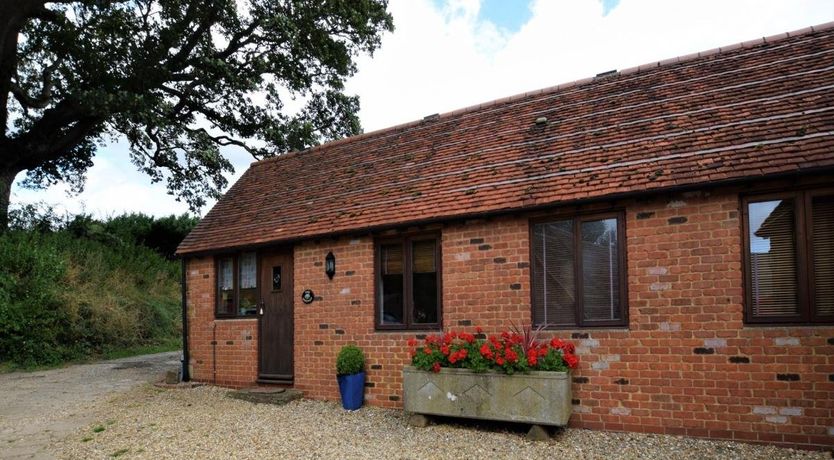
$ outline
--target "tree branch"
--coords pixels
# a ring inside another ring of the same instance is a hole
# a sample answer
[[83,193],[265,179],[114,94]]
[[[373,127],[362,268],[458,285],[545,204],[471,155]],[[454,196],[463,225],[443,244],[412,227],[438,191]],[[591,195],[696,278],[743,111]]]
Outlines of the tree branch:
[[[214,22],[216,15],[215,11],[211,9],[211,13],[203,16],[197,28],[187,38],[184,43],[173,57],[169,61],[170,68],[174,71],[181,71],[181,66],[191,54],[194,49],[206,32]],[[198,2],[194,2],[189,5],[188,11],[185,16],[186,20],[189,20],[195,6]]]
[[21,159],[20,165],[25,169],[32,169],[37,167],[48,161],[58,158],[68,150],[82,141],[102,120],[97,117],[85,117],[73,123],[70,127],[52,133],[47,139],[41,139],[36,147],[28,149],[28,155]]
[[255,160],[260,160],[258,149],[253,148],[241,141],[230,137],[226,135],[214,136],[208,133],[205,128],[194,128],[184,127],[185,130],[191,133],[203,134],[204,135],[219,145],[224,146],[234,145],[242,148],[252,155]]
[[[226,48],[222,51],[215,53],[214,57],[220,59],[225,59],[232,55],[243,47],[253,42],[259,37],[253,35],[254,31],[259,27],[261,23],[260,19],[255,19],[249,26],[235,34],[234,34]],[[247,38],[243,40],[245,36]]]
[[40,95],[33,97],[27,94],[25,90],[19,86],[16,82],[11,82],[11,92],[22,106],[30,108],[43,109],[49,104],[54,83],[53,74],[62,61],[56,60],[53,64],[45,68],[42,73],[43,84]]
[[12,140],[17,147],[10,150],[16,154],[14,158],[10,158],[4,163],[11,164],[24,164],[37,166],[37,162],[49,158],[48,151],[52,150],[52,140],[62,135],[62,130],[68,126],[72,126],[81,120],[89,118],[89,114],[84,113],[76,103],[65,100],[44,111],[42,116],[22,135]]

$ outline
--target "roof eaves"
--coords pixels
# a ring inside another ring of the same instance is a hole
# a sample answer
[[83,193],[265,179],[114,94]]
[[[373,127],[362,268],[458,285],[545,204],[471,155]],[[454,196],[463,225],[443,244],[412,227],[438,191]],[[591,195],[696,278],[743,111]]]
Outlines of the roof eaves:
[[420,226],[494,217],[519,213],[528,213],[551,210],[559,207],[581,205],[592,203],[622,200],[651,196],[664,193],[680,193],[704,189],[710,189],[754,183],[766,180],[777,180],[787,178],[811,176],[834,172],[834,167],[824,166],[801,171],[789,171],[751,176],[728,177],[707,182],[684,182],[671,185],[635,190],[627,190],[603,196],[595,196],[550,202],[544,202],[531,206],[517,206],[499,209],[450,215],[440,215],[428,218],[407,220],[383,224],[369,225],[355,228],[261,241],[245,245],[214,247],[199,247],[195,249],[177,250],[174,254],[179,257],[191,257],[270,246],[292,244],[302,241],[310,241],[355,235],[372,234],[398,228]]

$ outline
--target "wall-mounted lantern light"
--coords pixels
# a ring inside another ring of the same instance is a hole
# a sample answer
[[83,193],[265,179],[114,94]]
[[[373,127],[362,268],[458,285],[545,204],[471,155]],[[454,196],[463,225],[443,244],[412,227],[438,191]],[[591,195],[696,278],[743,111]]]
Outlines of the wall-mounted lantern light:
[[329,252],[326,257],[325,262],[325,272],[328,278],[332,280],[336,272],[336,264],[335,257],[332,252]]

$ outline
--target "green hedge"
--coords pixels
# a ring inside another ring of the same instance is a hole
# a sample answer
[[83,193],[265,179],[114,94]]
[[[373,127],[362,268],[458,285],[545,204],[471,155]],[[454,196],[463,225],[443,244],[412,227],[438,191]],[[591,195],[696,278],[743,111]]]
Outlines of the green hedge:
[[100,354],[113,349],[167,342],[180,334],[179,263],[168,259],[157,251],[141,245],[106,230],[107,224],[88,219],[85,226],[99,231],[78,232],[78,226],[67,225],[57,230],[46,227],[12,230],[0,236],[0,313],[0,360],[20,366],[45,365]]

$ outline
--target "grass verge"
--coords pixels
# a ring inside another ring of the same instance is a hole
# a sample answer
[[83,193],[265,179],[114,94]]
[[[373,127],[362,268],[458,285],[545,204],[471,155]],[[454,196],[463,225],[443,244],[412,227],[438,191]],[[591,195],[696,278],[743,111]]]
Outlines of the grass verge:
[[80,359],[76,359],[65,362],[43,365],[24,366],[9,362],[0,362],[0,374],[14,372],[34,372],[60,368],[71,365],[84,364],[89,364],[101,361],[139,356],[149,354],[153,354],[180,350],[182,343],[181,338],[173,337],[158,343],[143,345],[130,346],[121,348],[114,348],[106,350],[103,353]]
[[123,358],[142,355],[176,351],[181,349],[182,343],[182,338],[174,337],[166,340],[160,343],[147,345],[141,345],[110,349],[106,350],[100,357],[100,359],[106,360]]

